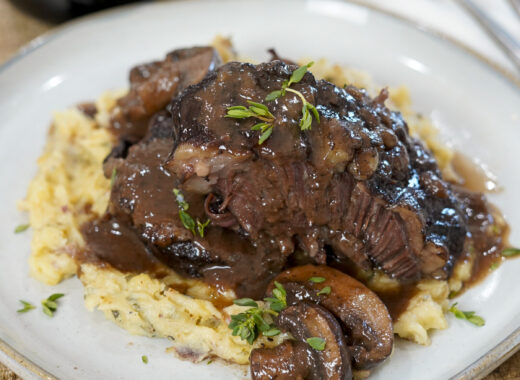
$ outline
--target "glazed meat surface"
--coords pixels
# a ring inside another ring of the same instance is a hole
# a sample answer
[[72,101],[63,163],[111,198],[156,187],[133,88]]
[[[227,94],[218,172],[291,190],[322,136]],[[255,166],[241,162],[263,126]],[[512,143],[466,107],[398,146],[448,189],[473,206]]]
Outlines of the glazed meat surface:
[[[311,130],[301,131],[298,125],[302,110],[301,99],[291,93],[268,103],[264,99],[271,91],[279,89],[297,67],[280,61],[256,65],[234,62],[215,68],[213,64],[194,66],[195,74],[183,73],[184,78],[198,78],[203,71],[210,71],[203,80],[171,96],[173,100],[165,112],[162,97],[147,115],[146,135],[135,145],[123,134],[122,142],[105,161],[106,177],[115,174],[107,220],[115,219],[130,227],[143,243],[143,255],[156,257],[168,265],[188,275],[202,278],[214,284],[235,288],[237,295],[254,297],[263,294],[267,282],[296,260],[341,267],[347,265],[369,270],[377,268],[404,282],[417,280],[424,277],[447,278],[455,260],[461,253],[468,230],[465,217],[450,185],[444,181],[432,156],[420,143],[409,136],[406,124],[400,115],[385,108],[386,91],[372,99],[362,90],[350,86],[339,88],[326,81],[318,81],[309,73],[291,87],[299,91],[319,112],[320,122],[314,119]],[[225,118],[229,106],[247,105],[247,100],[266,104],[275,118],[272,136],[262,144],[258,143],[259,133],[251,130],[256,120]],[[211,220],[204,236],[194,235],[184,227],[179,217],[179,208],[173,191],[176,187],[182,192],[190,206],[189,214],[200,221]],[[218,62],[214,55],[203,49],[205,62]],[[154,66],[155,73],[166,69]],[[130,135],[135,137],[135,130],[130,129]],[[114,257],[111,264],[118,266]]]
[[171,106],[174,130],[173,155],[164,166],[180,180],[180,186],[188,191],[210,194],[213,206],[219,213],[208,213],[216,225],[220,225],[219,214],[226,213],[225,227],[240,232],[257,246],[274,242],[281,256],[288,257],[299,250],[316,263],[335,262],[349,261],[365,269],[379,268],[400,280],[416,280],[422,277],[446,278],[455,258],[461,253],[467,230],[464,216],[449,184],[443,180],[433,157],[420,143],[409,136],[406,124],[398,113],[392,112],[384,106],[385,91],[373,100],[363,91],[353,87],[339,88],[325,81],[318,81],[309,73],[293,87],[319,110],[320,122],[314,121],[311,130],[301,132],[298,126],[302,104],[296,95],[289,93],[274,101],[266,103],[275,118],[273,133],[264,144],[258,145],[258,132],[250,131],[256,121],[252,119],[240,120],[226,118],[227,106],[247,105],[246,100],[261,102],[271,91],[279,89],[296,68],[278,61],[257,65],[234,63],[224,65],[200,83],[187,89]]
[[149,120],[155,113],[161,110],[176,96],[183,90],[190,85],[200,82],[208,72],[216,68],[220,63],[220,58],[214,49],[210,47],[195,47],[191,48],[180,49],[170,52],[163,61],[157,61],[137,66],[129,72],[130,89],[128,94],[118,100],[118,106],[112,118],[112,129],[115,134],[135,143],[145,135]]

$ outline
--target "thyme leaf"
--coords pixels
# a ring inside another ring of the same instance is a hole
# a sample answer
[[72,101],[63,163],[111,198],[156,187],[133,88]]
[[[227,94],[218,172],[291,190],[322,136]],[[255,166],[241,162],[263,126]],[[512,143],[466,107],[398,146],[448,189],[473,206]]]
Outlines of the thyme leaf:
[[270,337],[278,335],[281,331],[279,329],[275,328],[272,328],[262,333],[265,336]]
[[43,312],[50,317],[54,317],[53,316],[57,309],[58,305],[56,301],[60,298],[64,296],[64,294],[60,293],[55,293],[50,296],[46,299],[41,301]]
[[275,287],[272,292],[273,297],[264,298],[264,300],[270,304],[270,309],[277,313],[283,310],[287,307],[286,296],[286,291],[282,284],[276,281],[274,281]]
[[297,83],[301,81],[307,71],[314,63],[313,61],[312,61],[307,64],[300,67],[293,72],[286,87],[288,87],[294,83]]
[[232,331],[232,336],[237,336],[251,344],[255,341],[260,333],[268,337],[277,336],[281,331],[273,325],[267,322],[265,318],[266,313],[276,315],[281,311],[287,307],[286,298],[286,292],[283,286],[279,283],[275,281],[275,289],[273,289],[273,297],[266,298],[263,300],[269,303],[269,308],[261,308],[256,301],[250,298],[235,299],[233,303],[240,306],[249,306],[250,308],[244,312],[231,316],[231,321],[228,326]]
[[19,313],[24,313],[36,308],[35,306],[28,302],[23,300],[19,300],[19,301],[23,306],[24,307],[16,311]]
[[236,299],[232,302],[237,305],[242,306],[258,307],[258,305],[253,299],[249,298],[244,298],[240,299]]
[[331,288],[330,286],[326,286],[318,292],[317,295],[329,295],[331,292]]
[[457,303],[456,303],[452,305],[448,311],[454,314],[456,318],[464,320],[466,320],[471,323],[479,327],[484,326],[485,324],[485,320],[481,317],[475,314],[475,312],[471,311],[462,311],[456,307]]
[[506,257],[511,257],[516,256],[520,254],[520,250],[519,248],[509,247],[511,248],[507,248],[502,251],[502,255]]
[[324,339],[319,337],[309,337],[311,338],[307,338],[306,341],[312,348],[318,351],[323,351],[325,348],[326,343]]
[[207,219],[206,222],[202,223],[197,219],[197,230],[200,236],[203,237],[204,237],[205,229],[210,223],[212,221],[209,219]]
[[187,212],[189,208],[189,204],[186,202],[184,197],[182,193],[179,189],[175,188],[173,192],[176,197],[176,200],[179,207],[179,217],[184,227],[190,231],[195,237],[197,233],[203,238],[205,233],[205,228],[210,224],[211,220],[209,219],[202,223],[198,218],[194,220],[191,215]]
[[232,331],[232,336],[237,336],[251,344],[256,340],[260,332],[266,332],[272,329],[272,326],[267,323],[264,318],[264,310],[257,307],[251,307],[251,308],[242,313],[231,316],[231,321],[228,326]]
[[[309,68],[313,65],[313,61],[296,69],[291,75],[290,79],[283,81],[281,89],[273,91],[266,96],[265,101],[272,101],[286,95],[287,91],[295,94],[302,100],[302,116],[299,122],[299,126],[302,131],[310,129],[312,125],[313,117],[319,123],[320,121],[319,114],[315,106],[308,102],[300,91],[290,88],[292,84],[300,82]],[[227,113],[224,117],[242,119],[253,117],[263,121],[254,125],[251,130],[261,132],[258,143],[261,145],[272,135],[274,124],[274,116],[264,104],[255,102],[248,100],[249,107],[241,106],[232,106],[227,108]]]
[[30,224],[21,224],[23,225],[19,225],[14,229],[14,233],[16,234],[21,233],[27,230],[30,226]]

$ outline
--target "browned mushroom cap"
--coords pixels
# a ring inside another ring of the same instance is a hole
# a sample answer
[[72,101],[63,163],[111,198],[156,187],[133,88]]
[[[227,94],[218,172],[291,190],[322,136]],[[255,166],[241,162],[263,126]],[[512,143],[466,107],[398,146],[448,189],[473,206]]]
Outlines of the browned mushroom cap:
[[[289,333],[294,337],[295,341],[287,341],[272,349],[256,349],[252,351],[250,359],[251,365],[251,375],[254,380],[281,379],[337,380],[346,380],[352,378],[348,349],[340,326],[334,316],[320,306],[301,302],[282,311],[277,317],[275,323],[282,330]],[[321,350],[311,347],[306,341],[310,338],[322,338],[326,346]]]
[[[393,345],[393,328],[391,318],[386,307],[376,294],[355,279],[339,271],[326,266],[306,265],[292,268],[278,275],[274,280],[283,284],[287,293],[287,304],[292,305],[303,300],[320,304],[328,310],[342,322],[344,331],[353,361],[354,369],[368,369],[382,361],[390,355]],[[331,289],[330,294],[317,294],[328,285]],[[314,277],[320,277],[326,279],[318,284],[309,280]],[[272,283],[266,292],[270,295],[273,287]]]
[[312,357],[310,353],[308,344],[306,343],[288,340],[273,348],[261,348],[255,349],[251,352],[250,361],[251,376],[253,380],[266,380],[275,379],[279,380],[300,379],[307,379],[312,369]]

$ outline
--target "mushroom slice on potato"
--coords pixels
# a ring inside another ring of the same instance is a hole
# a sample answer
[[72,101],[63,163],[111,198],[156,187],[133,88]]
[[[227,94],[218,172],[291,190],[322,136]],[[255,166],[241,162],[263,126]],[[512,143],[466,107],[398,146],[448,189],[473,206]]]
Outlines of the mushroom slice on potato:
[[[252,380],[283,379],[336,380],[343,380],[352,379],[352,373],[350,363],[350,358],[342,330],[335,317],[322,307],[318,305],[302,302],[284,309],[276,318],[275,324],[282,330],[291,334],[294,339],[286,341],[274,348],[268,349],[256,349],[252,351],[250,358]],[[311,338],[325,343],[323,347],[313,347],[307,340]]]
[[[361,370],[370,368],[387,358],[391,353],[393,346],[393,328],[391,318],[386,307],[376,294],[355,279],[335,269],[325,266],[306,265],[291,268],[277,276],[274,280],[283,284],[287,293],[287,305],[293,305],[302,301],[318,303],[332,313],[341,322],[345,336],[352,358],[354,368]],[[269,287],[267,293],[270,297],[274,282]],[[330,287],[330,293],[321,291],[326,287]]]

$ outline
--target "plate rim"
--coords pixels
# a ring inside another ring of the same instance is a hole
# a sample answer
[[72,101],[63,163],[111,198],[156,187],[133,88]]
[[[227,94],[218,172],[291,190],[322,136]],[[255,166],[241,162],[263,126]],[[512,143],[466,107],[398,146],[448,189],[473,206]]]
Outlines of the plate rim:
[[[396,20],[422,33],[440,40],[455,48],[464,52],[483,64],[490,70],[520,91],[520,77],[497,62],[487,57],[468,45],[441,31],[435,29],[421,22],[374,4],[367,3],[362,0],[334,0],[340,2],[346,2]],[[70,20],[53,28],[25,44],[9,59],[0,65],[0,75],[10,67],[56,38],[65,34],[72,28],[79,24],[107,17],[112,14],[124,12],[142,7],[150,7],[157,6],[162,3],[134,3],[114,7]],[[520,348],[520,327],[519,327],[494,347],[458,373],[451,377],[450,380],[460,380],[481,379],[487,375],[517,352]],[[20,376],[27,376],[51,380],[58,380],[55,376],[48,372],[12,347],[6,342],[0,338],[0,361]],[[188,0],[176,0],[172,3],[188,2]],[[305,2],[314,0],[300,0]],[[195,0],[189,0],[192,4]]]

